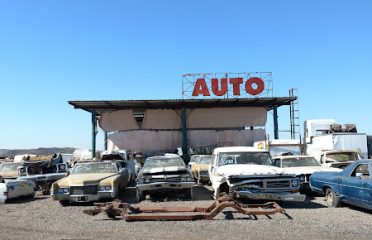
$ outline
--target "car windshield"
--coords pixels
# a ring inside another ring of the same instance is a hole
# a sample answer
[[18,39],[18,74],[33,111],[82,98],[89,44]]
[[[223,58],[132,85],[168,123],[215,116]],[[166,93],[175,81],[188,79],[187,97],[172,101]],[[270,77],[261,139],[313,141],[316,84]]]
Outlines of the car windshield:
[[271,157],[270,156],[268,152],[229,152],[227,153],[220,153],[219,156],[219,166],[234,164],[247,164],[266,165],[272,165]]
[[145,162],[144,167],[147,168],[165,167],[176,166],[174,167],[179,167],[186,166],[181,158],[148,158]]
[[197,162],[198,160],[199,158],[200,160],[200,156],[196,155],[192,156],[191,155],[190,162]]
[[211,156],[209,155],[205,155],[207,156],[200,156],[199,163],[202,164],[209,164],[210,162]]
[[98,173],[118,173],[118,170],[115,164],[113,163],[92,163],[86,164],[79,164],[74,167],[71,172],[71,175],[75,174],[79,174]]
[[282,159],[282,167],[297,167],[314,166],[320,166],[320,164],[315,158],[311,157],[295,157],[291,158],[288,158]]
[[17,171],[17,168],[21,165],[18,163],[7,163],[9,164],[4,164],[0,165],[0,172],[10,172]]
[[352,161],[359,160],[359,154],[354,152],[341,152],[339,153],[328,153],[326,156],[326,160],[336,161],[337,162],[341,162]]

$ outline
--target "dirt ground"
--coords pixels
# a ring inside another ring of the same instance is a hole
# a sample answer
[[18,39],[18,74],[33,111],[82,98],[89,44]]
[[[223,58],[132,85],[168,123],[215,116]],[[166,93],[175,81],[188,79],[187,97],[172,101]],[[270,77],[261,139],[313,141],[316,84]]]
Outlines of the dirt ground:
[[[227,209],[213,220],[183,221],[165,221],[127,222],[123,220],[113,220],[102,214],[90,216],[83,213],[83,209],[91,208],[90,204],[62,207],[57,201],[53,201],[49,196],[38,195],[34,198],[12,201],[0,206],[0,240],[13,239],[90,239],[176,239],[180,240],[185,239],[189,240],[196,239],[338,239],[372,239],[372,215],[370,211],[347,206],[340,208],[327,208],[322,197],[316,196],[308,196],[305,202],[284,202],[279,204],[287,211],[290,218],[282,214],[275,214],[270,217],[262,216],[252,217],[236,213],[234,210]],[[212,194],[209,188],[204,186],[195,186],[193,202],[180,199],[158,199],[154,201],[148,199],[138,204],[141,206],[199,206],[204,207],[209,205],[213,202],[211,198]],[[128,189],[121,195],[121,199],[135,205],[134,189]]]

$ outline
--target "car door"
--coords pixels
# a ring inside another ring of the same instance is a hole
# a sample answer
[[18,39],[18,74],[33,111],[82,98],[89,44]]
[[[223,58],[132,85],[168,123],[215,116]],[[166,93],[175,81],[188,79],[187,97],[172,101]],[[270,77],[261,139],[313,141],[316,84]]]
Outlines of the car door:
[[348,176],[344,175],[342,182],[342,192],[346,199],[345,200],[360,206],[361,201],[364,202],[370,200],[371,194],[371,189],[367,188],[371,185],[371,177],[368,163],[361,163],[356,165]]

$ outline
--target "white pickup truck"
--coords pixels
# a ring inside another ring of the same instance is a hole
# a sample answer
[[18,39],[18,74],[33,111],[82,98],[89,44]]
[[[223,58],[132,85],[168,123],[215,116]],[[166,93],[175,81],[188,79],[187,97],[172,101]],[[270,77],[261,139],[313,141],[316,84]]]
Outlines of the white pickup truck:
[[300,181],[294,174],[285,174],[283,169],[273,166],[269,151],[250,147],[222,147],[214,150],[209,168],[209,174],[214,192],[214,197],[217,198],[223,192],[228,193],[231,197],[236,198],[261,199],[270,200],[303,201],[306,196],[299,193]]
[[34,193],[35,184],[33,181],[27,180],[9,180],[4,183],[0,183],[0,204],[1,204],[5,203],[8,199],[11,199],[26,196],[34,196],[35,192]]

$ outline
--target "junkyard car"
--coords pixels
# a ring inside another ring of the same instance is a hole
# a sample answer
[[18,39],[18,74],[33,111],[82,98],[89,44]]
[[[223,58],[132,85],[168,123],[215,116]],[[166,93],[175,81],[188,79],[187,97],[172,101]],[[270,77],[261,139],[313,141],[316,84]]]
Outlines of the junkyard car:
[[223,192],[229,193],[230,197],[239,198],[275,200],[303,201],[306,196],[299,194],[299,189],[300,183],[298,178],[293,174],[285,174],[283,170],[272,165],[271,158],[268,151],[249,147],[224,147],[220,148],[216,148],[213,153],[209,170],[209,174],[214,192],[215,199]]
[[37,190],[41,190],[45,194],[50,194],[50,187],[52,183],[66,176],[67,172],[67,165],[63,162],[61,154],[52,154],[50,155],[36,155],[24,157],[23,160],[20,161],[21,165],[18,169],[19,176],[18,179],[23,180],[31,180],[35,182]]
[[35,184],[33,181],[27,180],[9,180],[4,183],[0,183],[0,204],[6,203],[5,202],[9,199],[11,199],[26,196],[34,196],[34,192]]
[[320,162],[323,166],[339,168],[343,169],[344,168],[354,161],[364,159],[363,155],[355,151],[354,151],[353,151],[331,150],[333,151],[325,151],[321,153],[320,158]]
[[328,171],[339,172],[343,170],[337,168],[325,167],[321,166],[319,162],[315,158],[311,156],[301,155],[288,155],[286,156],[277,156],[273,158],[273,164],[278,167],[283,168],[285,172],[293,173],[299,178],[300,182],[300,190],[310,190],[309,181],[309,177],[316,171]]
[[147,158],[145,162],[143,167],[139,173],[137,179],[137,184],[136,188],[137,192],[137,197],[138,201],[144,200],[147,194],[151,195],[155,193],[164,192],[168,192],[172,191],[174,192],[183,194],[186,198],[192,198],[192,188],[194,185],[194,181],[191,173],[183,161],[183,159],[178,156],[174,156],[155,156]]
[[0,164],[0,182],[4,182],[7,180],[15,179],[19,177],[18,169],[21,165],[20,163],[8,162],[4,162]]
[[326,202],[329,207],[336,207],[340,206],[342,202],[372,210],[372,160],[360,160],[352,163],[341,172],[315,172],[310,178],[310,185],[312,190],[321,194],[325,194]]
[[130,175],[128,173],[128,169],[122,168],[119,163],[111,161],[106,162],[87,162],[85,163],[81,162],[76,164],[71,170],[69,176],[66,177],[52,184],[51,194],[54,200],[58,200],[63,205],[72,202],[88,202],[97,201],[103,199],[111,199],[116,198],[121,190],[126,187],[130,179]]
[[209,176],[208,169],[211,157],[210,155],[197,155],[199,156],[196,160],[194,164],[192,164],[191,169],[191,171],[194,177],[197,181],[197,183],[208,182],[209,180]]

